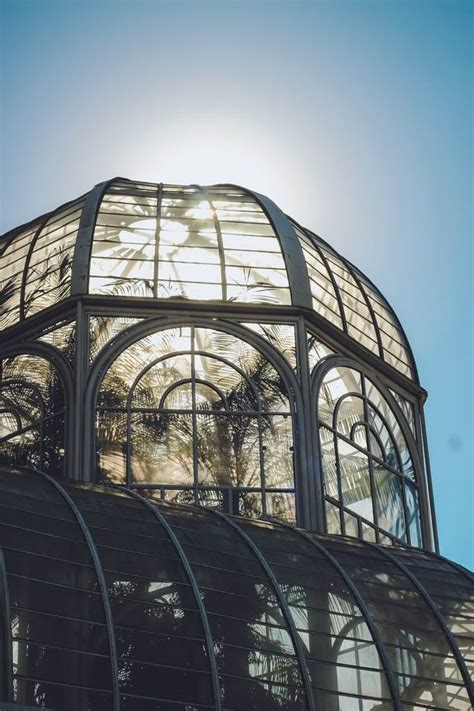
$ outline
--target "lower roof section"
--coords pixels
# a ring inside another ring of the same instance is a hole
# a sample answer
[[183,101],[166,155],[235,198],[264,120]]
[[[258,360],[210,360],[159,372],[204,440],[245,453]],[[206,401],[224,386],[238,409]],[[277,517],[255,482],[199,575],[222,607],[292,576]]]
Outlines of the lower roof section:
[[210,509],[168,504],[122,489],[70,484],[35,471],[0,468],[0,598],[3,606],[0,626],[1,702],[69,711],[198,711],[211,708],[220,711],[373,711],[437,709],[468,711],[474,703],[470,681],[474,666],[474,584],[470,572],[434,554],[361,542],[355,539],[319,535],[274,522],[231,517]]

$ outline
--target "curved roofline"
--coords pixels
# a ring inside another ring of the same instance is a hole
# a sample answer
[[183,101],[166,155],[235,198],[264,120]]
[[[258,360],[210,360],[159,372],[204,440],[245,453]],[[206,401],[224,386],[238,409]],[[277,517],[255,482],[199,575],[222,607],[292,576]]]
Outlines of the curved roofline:
[[[420,384],[418,372],[416,363],[410,343],[405,331],[396,313],[391,304],[381,291],[365,273],[358,267],[351,262],[346,258],[328,242],[322,238],[314,231],[305,227],[291,216],[287,216],[289,220],[298,226],[303,232],[307,232],[318,239],[327,247],[338,256],[351,273],[354,269],[356,274],[362,276],[387,305],[391,314],[394,318],[404,339],[411,361],[411,365],[413,369],[413,378],[417,384]],[[378,333],[379,328],[374,318],[374,325]]]
[[[391,304],[369,277],[314,231],[305,227],[292,217],[284,213],[270,198],[253,190],[234,183],[216,183],[203,186],[194,184],[194,186],[205,191],[214,188],[233,188],[239,190],[253,198],[260,206],[272,226],[280,244],[287,272],[292,305],[314,310],[307,265],[295,226],[310,238],[320,243],[334,254],[341,262],[352,277],[369,312],[371,319],[366,321],[372,324],[377,341],[378,353],[371,350],[349,332],[344,309],[330,266],[326,265],[333,286],[343,325],[342,331],[360,346],[400,372],[403,372],[384,357],[384,353],[389,351],[382,345],[380,326],[372,305],[364,287],[364,283],[373,290],[387,310],[404,342],[399,345],[406,349],[412,374],[410,379],[420,386],[417,367],[412,348],[402,325]],[[87,294],[90,257],[90,252],[97,216],[102,198],[107,187],[117,182],[133,185],[157,186],[161,184],[118,176],[96,184],[92,189],[44,214],[12,229],[0,236],[0,256],[17,235],[29,228],[37,228],[37,234],[52,215],[84,198],[84,205],[73,255],[71,282],[71,295]],[[181,187],[193,187],[192,183]]]

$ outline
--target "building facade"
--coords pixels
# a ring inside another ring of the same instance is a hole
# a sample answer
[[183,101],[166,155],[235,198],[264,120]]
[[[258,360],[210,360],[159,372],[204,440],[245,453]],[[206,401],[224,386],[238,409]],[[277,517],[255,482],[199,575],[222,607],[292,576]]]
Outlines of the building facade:
[[3,683],[0,699],[19,708],[161,711],[315,709],[334,711],[469,709],[473,707],[474,625],[473,576],[468,570],[439,556],[423,411],[425,397],[407,339],[393,310],[371,281],[319,237],[286,215],[267,197],[234,185],[186,186],[142,183],[116,178],[0,238],[0,519]]

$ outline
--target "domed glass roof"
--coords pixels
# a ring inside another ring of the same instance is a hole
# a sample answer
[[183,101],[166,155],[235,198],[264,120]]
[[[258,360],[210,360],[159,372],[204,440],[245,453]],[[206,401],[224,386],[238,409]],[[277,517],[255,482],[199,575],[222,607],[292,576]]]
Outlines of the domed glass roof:
[[381,294],[365,276],[320,238],[288,217],[267,197],[234,185],[186,186],[137,182],[117,178],[98,185],[87,194],[23,226],[10,231],[0,239],[0,329],[6,328],[71,296],[85,294],[165,300],[188,300],[308,309],[324,328],[341,331],[409,378],[416,375],[409,346],[396,316]]

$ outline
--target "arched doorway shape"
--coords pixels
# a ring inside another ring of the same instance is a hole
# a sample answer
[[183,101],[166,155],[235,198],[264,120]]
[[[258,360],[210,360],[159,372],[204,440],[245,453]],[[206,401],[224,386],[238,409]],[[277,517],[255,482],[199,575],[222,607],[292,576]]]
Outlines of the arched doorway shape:
[[[272,515],[290,521],[296,519],[295,463],[298,458],[295,449],[294,400],[300,398],[295,376],[268,344],[243,328],[214,320],[190,319],[140,324],[119,339],[94,367],[89,385],[89,396],[95,404],[97,414],[96,435],[99,479],[136,488],[163,499],[197,503],[248,516]],[[97,372],[104,374],[94,387]]]
[[403,413],[388,390],[373,373],[346,357],[327,357],[315,372],[313,382],[313,400],[316,409],[320,458],[324,492],[327,530],[331,533],[339,533],[389,544],[401,543],[421,547],[427,533],[422,528],[426,517],[422,515],[423,483],[421,464],[409,425]]

